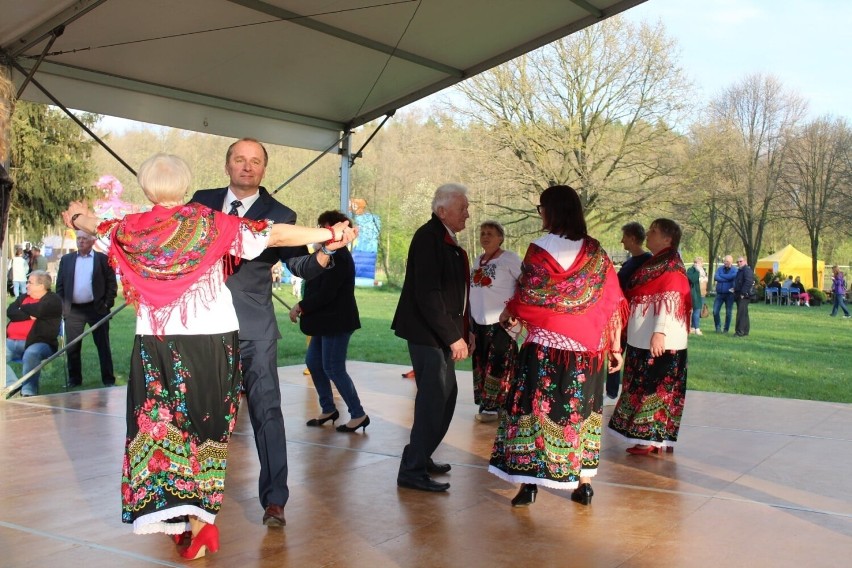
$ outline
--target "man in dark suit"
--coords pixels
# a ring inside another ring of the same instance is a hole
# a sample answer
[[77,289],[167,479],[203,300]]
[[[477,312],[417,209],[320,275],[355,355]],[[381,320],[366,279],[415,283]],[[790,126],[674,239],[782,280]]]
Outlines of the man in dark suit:
[[[109,314],[117,295],[116,274],[110,266],[106,255],[93,250],[95,238],[82,231],[77,231],[77,252],[66,254],[61,258],[57,276],[56,293],[63,299],[66,339],[69,344],[83,333],[85,325],[92,326]],[[109,336],[109,323],[106,322],[91,333],[98,352],[102,380],[104,385],[113,386],[115,382]],[[69,347],[67,352],[68,380],[71,386],[82,385],[81,353],[81,342]]]
[[751,299],[751,295],[754,284],[754,274],[752,269],[748,266],[745,258],[740,257],[737,262],[737,271],[733,286],[734,294],[737,304],[737,311],[735,325],[736,337],[744,337],[748,335],[750,331],[750,322],[748,310]]
[[[261,255],[250,261],[242,260],[226,283],[232,294],[239,324],[241,366],[248,407],[261,467],[259,482],[259,498],[264,510],[263,523],[268,526],[282,526],[286,524],[283,510],[289,497],[285,427],[281,406],[281,396],[277,370],[277,341],[280,337],[272,302],[271,267],[279,261],[284,261],[292,273],[307,279],[317,276],[329,265],[330,257],[320,252],[308,256],[307,246],[267,248]],[[225,169],[230,179],[229,187],[197,191],[190,200],[217,210],[251,219],[270,219],[277,223],[296,224],[296,213],[278,202],[260,185],[268,162],[267,150],[255,139],[244,138],[231,145],[227,151]]]
[[468,332],[469,303],[468,298],[469,264],[466,252],[457,244],[456,233],[464,229],[469,212],[465,186],[446,184],[437,189],[433,201],[431,219],[414,233],[409,250],[403,287],[392,325],[397,336],[407,340],[417,387],[410,441],[403,451],[397,482],[400,487],[436,492],[448,490],[449,484],[435,481],[430,475],[450,472],[450,465],[433,462],[432,455],[445,436],[453,415],[458,391],[454,363],[469,355]]

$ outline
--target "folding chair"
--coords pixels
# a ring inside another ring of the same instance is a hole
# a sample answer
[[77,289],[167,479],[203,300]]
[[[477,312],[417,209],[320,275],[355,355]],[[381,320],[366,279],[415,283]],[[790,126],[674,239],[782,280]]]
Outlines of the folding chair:
[[772,304],[773,302],[780,303],[780,288],[767,288],[765,292],[765,303]]

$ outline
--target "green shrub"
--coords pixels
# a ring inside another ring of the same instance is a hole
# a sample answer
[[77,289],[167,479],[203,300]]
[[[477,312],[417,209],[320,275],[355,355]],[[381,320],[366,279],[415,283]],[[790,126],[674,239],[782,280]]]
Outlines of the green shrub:
[[807,292],[812,300],[815,299],[821,302],[827,302],[827,296],[825,292],[821,290],[815,288],[811,288],[807,290]]

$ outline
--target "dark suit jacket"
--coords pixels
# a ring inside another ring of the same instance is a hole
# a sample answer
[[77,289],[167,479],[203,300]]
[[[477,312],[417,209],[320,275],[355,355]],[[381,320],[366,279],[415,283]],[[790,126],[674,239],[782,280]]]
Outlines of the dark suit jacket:
[[[116,274],[110,266],[106,255],[93,250],[94,258],[92,280],[93,304],[98,314],[106,315],[114,305],[117,294],[117,287]],[[78,254],[74,252],[65,255],[61,258],[56,283],[56,292],[63,301],[64,313],[66,317],[70,312],[74,287],[75,267]]]
[[359,315],[354,293],[355,284],[355,265],[350,251],[343,247],[334,255],[335,265],[315,279],[306,281],[304,297],[299,303],[302,310],[300,321],[300,329],[308,336],[332,335],[350,332],[360,328]]
[[[241,340],[277,339],[281,337],[278,329],[272,302],[271,267],[280,260],[285,262],[290,270],[298,276],[309,279],[321,274],[324,269],[308,251],[307,247],[271,247],[253,260],[240,262],[235,271],[228,279],[226,283],[231,292],[240,327],[239,336]],[[262,186],[259,191],[260,196],[245,214],[245,218],[256,220],[269,219],[277,223],[296,224],[296,213],[273,198]],[[199,190],[193,196],[191,201],[205,205],[217,211],[222,211],[228,187],[219,189]]]
[[431,220],[416,231],[409,249],[405,278],[398,306],[391,326],[397,335],[415,344],[445,348],[461,338],[467,339],[466,327],[468,315],[467,295],[469,267],[466,253],[462,248],[454,244],[442,222],[433,214]]

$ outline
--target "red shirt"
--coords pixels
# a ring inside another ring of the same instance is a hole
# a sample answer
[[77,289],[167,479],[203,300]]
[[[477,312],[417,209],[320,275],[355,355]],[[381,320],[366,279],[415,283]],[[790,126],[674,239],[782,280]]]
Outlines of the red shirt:
[[[22,321],[14,321],[9,323],[7,327],[7,338],[14,340],[26,340],[35,323],[35,319],[29,318]],[[22,301],[22,305],[38,303],[40,301],[29,296],[28,296]]]

